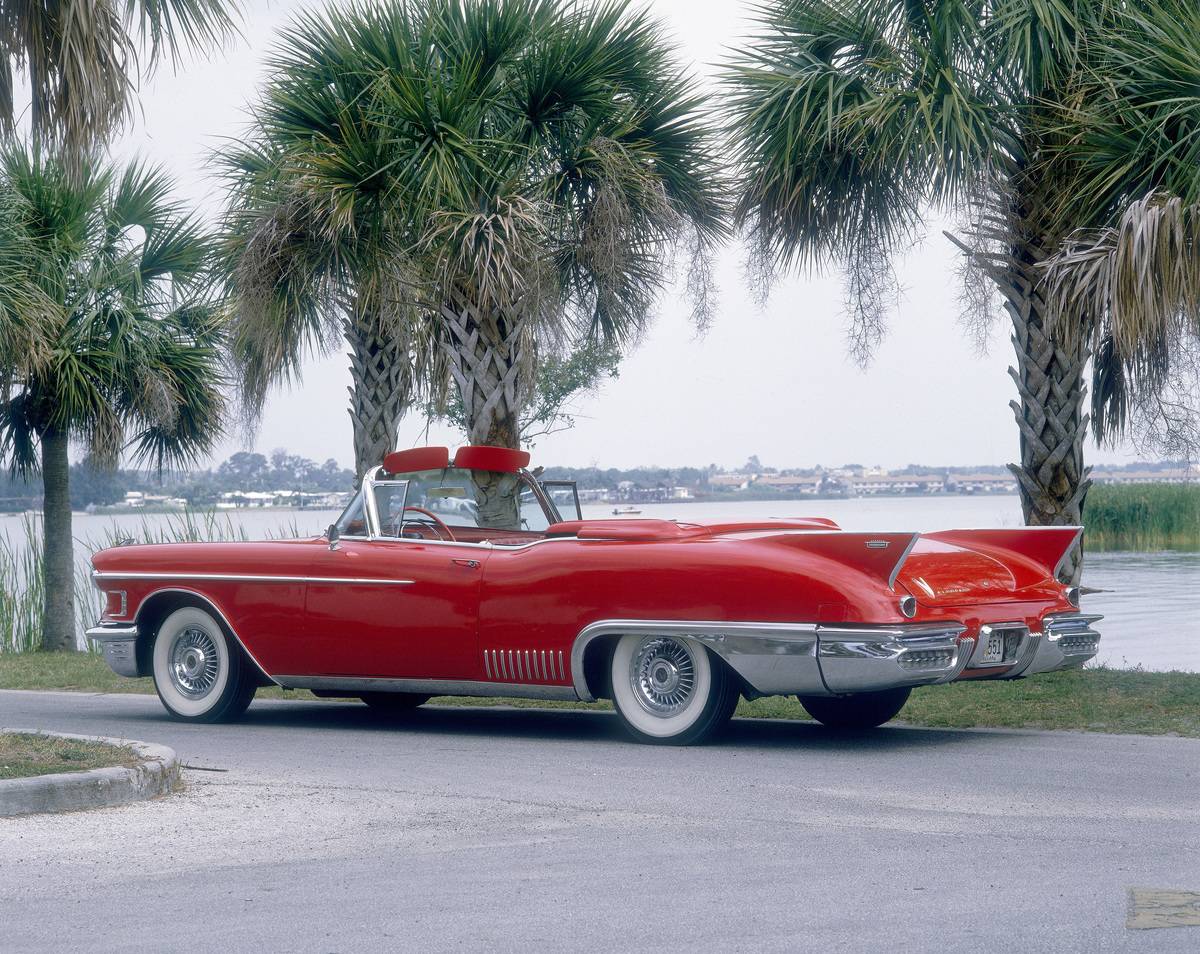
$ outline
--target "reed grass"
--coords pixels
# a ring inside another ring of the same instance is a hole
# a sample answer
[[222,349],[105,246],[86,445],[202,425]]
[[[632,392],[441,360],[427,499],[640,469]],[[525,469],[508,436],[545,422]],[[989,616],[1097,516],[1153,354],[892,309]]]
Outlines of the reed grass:
[[1143,485],[1096,485],[1089,491],[1084,515],[1086,548],[1093,551],[1116,550],[1127,551],[1200,550],[1200,484],[1147,484]]

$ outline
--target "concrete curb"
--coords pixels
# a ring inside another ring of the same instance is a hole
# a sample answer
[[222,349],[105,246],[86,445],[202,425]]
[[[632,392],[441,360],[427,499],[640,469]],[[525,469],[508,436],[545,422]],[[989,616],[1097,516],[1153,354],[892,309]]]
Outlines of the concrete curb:
[[103,743],[132,748],[141,759],[135,767],[108,767],[79,772],[48,775],[0,781],[0,817],[83,810],[130,803],[170,793],[180,785],[180,765],[175,751],[165,746],[131,740],[5,727],[0,727],[0,732],[42,735]]

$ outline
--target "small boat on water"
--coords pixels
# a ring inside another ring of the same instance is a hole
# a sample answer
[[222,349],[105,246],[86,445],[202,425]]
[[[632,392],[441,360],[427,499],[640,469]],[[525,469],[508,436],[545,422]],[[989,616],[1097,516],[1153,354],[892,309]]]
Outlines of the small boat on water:
[[614,508],[612,512],[613,516],[619,516],[638,515],[642,513],[642,510],[633,506],[626,506],[624,507]]

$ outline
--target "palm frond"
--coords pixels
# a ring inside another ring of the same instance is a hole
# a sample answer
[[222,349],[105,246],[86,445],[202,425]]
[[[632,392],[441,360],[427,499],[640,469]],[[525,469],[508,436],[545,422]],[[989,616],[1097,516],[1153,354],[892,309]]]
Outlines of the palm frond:
[[1058,323],[1075,322],[1081,315],[1090,317],[1098,340],[1111,341],[1111,353],[1125,365],[1139,366],[1153,379],[1168,359],[1163,344],[1183,334],[1200,336],[1200,205],[1186,205],[1180,197],[1153,193],[1130,204],[1115,226],[1092,234],[1076,233],[1065,249],[1045,263],[1047,295]]
[[11,130],[14,122],[16,76],[24,79],[30,92],[29,117],[36,141],[60,149],[71,171],[94,154],[130,116],[139,81],[150,73],[164,54],[177,61],[185,46],[203,49],[224,43],[236,31],[234,0],[64,0],[50,4],[33,0],[10,0],[0,7],[0,129]]
[[[85,445],[92,459],[113,466],[131,439],[139,456],[152,453],[158,465],[181,463],[208,449],[219,434],[223,402],[219,393],[224,335],[220,297],[211,280],[213,241],[170,197],[171,183],[159,172],[134,163],[122,170],[87,163],[72,171],[63,160],[12,144],[0,153],[0,197],[11,196],[17,214],[0,226],[14,231],[17,241],[0,252],[0,263],[8,256],[52,307],[41,358],[33,363],[0,351],[0,379],[5,383],[0,454],[25,471],[37,465],[32,449],[46,432],[64,433]],[[13,300],[0,286],[0,318]],[[5,324],[0,320],[0,346],[4,346]]]

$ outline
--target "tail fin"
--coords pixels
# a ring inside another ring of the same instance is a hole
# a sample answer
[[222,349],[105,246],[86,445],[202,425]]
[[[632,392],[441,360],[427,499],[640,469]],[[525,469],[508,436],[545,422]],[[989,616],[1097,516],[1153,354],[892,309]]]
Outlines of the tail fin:
[[1046,577],[1055,578],[1059,567],[1083,532],[1083,527],[1024,527],[1008,529],[952,530],[924,533],[922,537],[981,552],[998,559],[1012,567],[1014,557],[1026,565],[1027,570],[1037,579]]

